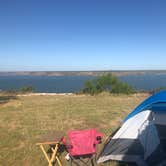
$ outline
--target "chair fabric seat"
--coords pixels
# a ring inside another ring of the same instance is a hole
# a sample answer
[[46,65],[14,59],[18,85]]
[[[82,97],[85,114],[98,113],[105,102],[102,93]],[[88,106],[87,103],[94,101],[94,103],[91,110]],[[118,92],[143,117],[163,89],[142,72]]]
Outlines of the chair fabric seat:
[[[66,148],[69,154],[70,158],[70,165],[72,165],[72,161],[76,163],[78,165],[80,165],[79,161],[86,166],[91,162],[92,165],[94,165],[94,158],[96,161],[96,145],[100,143],[101,142],[102,134],[97,132],[96,129],[89,129],[85,130],[69,131],[68,135],[68,139],[69,143],[67,144],[65,139],[64,138],[63,142],[66,146]],[[78,161],[76,161],[77,159]]]
[[78,156],[83,155],[92,154],[96,152],[96,150],[95,146],[97,142],[96,141],[97,133],[95,129],[88,129],[90,130],[74,131],[70,131],[69,133],[69,137],[71,148],[69,148],[69,151],[70,155],[74,156]]

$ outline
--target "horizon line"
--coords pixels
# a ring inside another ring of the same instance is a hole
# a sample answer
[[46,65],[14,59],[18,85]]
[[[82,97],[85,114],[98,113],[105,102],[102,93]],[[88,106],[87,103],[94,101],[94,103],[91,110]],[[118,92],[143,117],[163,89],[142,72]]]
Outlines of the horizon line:
[[121,72],[132,71],[130,72],[135,71],[141,71],[139,72],[144,71],[166,71],[166,69],[122,69],[118,70],[20,70],[6,71],[8,70],[4,71],[0,71],[1,72]]

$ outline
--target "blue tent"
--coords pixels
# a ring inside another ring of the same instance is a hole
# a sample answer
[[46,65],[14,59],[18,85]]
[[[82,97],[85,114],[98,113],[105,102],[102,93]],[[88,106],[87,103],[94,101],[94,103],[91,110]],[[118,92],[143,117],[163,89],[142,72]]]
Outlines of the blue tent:
[[133,162],[140,166],[149,166],[166,165],[166,91],[162,91],[148,98],[144,101],[129,114],[124,120],[120,128],[115,134],[105,145],[98,159],[98,163],[113,160],[128,162]]

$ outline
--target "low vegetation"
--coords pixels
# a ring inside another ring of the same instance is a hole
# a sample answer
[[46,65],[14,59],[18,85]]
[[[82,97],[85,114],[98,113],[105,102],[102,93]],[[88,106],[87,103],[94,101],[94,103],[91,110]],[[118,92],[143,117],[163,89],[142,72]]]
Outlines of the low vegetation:
[[22,86],[18,92],[26,93],[30,93],[35,91],[35,88],[32,86],[23,86],[23,88]]
[[105,74],[101,76],[100,76],[93,80],[85,82],[84,88],[82,90],[83,93],[91,94],[92,95],[100,93],[104,91],[105,91],[116,94],[131,94],[135,92],[135,89],[134,91],[133,87],[126,83],[121,81],[115,76],[111,74]]
[[[94,96],[88,95],[72,95],[36,96],[32,95],[24,96],[14,96],[0,95],[0,117],[0,147],[1,151],[0,156],[0,165],[5,166],[9,165],[18,166],[24,165],[25,166],[43,166],[48,165],[42,153],[39,148],[35,144],[45,135],[50,134],[59,135],[59,133],[66,135],[67,131],[74,129],[79,129],[96,128],[104,134],[103,143],[107,136],[109,136],[119,125],[124,117],[139,103],[147,97],[147,94],[119,95],[115,95],[108,93],[103,93]],[[65,153],[61,157],[62,162],[63,160],[64,166],[68,164],[64,157]],[[106,165],[114,166],[118,164],[111,162],[113,163],[103,164]],[[98,151],[102,148],[103,144],[98,147]]]
[[24,87],[20,87],[19,89],[14,89],[4,90],[0,92],[2,94],[14,95],[27,93],[31,93],[35,92],[35,87],[33,86],[22,86]]
[[163,90],[166,90],[166,87],[160,87],[156,88],[152,90],[148,93],[153,94],[154,94],[159,92]]

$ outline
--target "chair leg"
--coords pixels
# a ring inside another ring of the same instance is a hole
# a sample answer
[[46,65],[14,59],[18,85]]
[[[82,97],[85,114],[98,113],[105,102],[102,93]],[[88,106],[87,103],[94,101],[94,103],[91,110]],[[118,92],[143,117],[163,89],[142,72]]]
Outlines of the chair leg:
[[74,163],[74,165],[80,166],[80,164],[76,161],[74,157],[70,156],[69,165],[70,166],[72,166],[72,163]]
[[94,156],[92,158],[93,166],[96,166],[97,164],[97,157],[95,153]]
[[83,160],[85,159],[81,157],[76,159],[75,161],[75,158],[72,156],[70,156],[69,162],[69,166],[72,166],[73,162],[75,164],[73,165],[81,166],[82,165],[87,166],[91,165],[92,166],[96,166],[97,165],[96,160],[96,155],[92,155],[88,160]]
[[91,159],[91,164],[92,166],[96,166],[96,159],[94,158]]
[[69,166],[72,166],[72,158],[70,156],[69,162]]
[[52,166],[52,165],[51,161],[47,155],[47,154],[43,146],[44,145],[40,145],[41,150],[43,151],[44,155],[48,162],[48,165],[51,166]]
[[92,157],[91,161],[91,165],[94,166],[94,162]]
[[57,155],[56,157],[55,157],[59,165],[60,166],[62,166],[62,164],[59,158],[58,157]]

